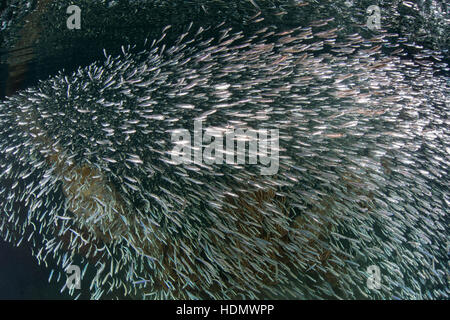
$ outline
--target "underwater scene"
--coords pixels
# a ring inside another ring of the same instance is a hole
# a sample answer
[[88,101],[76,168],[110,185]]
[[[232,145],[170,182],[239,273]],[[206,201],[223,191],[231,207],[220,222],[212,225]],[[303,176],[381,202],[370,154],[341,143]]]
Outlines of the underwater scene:
[[267,300],[448,300],[450,293],[449,171],[450,155],[450,27],[449,2],[434,0],[4,0],[0,5],[0,299]]

